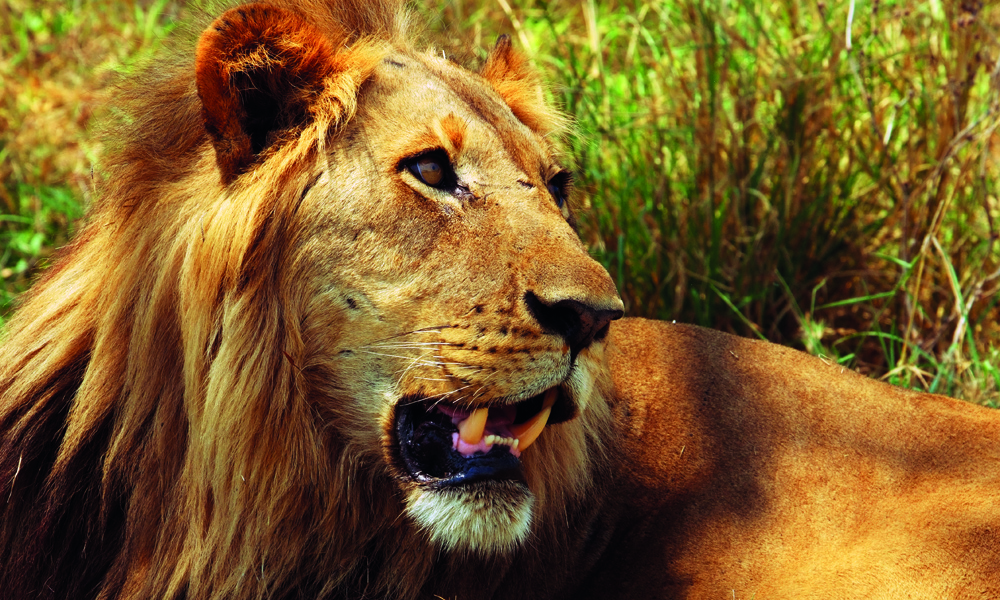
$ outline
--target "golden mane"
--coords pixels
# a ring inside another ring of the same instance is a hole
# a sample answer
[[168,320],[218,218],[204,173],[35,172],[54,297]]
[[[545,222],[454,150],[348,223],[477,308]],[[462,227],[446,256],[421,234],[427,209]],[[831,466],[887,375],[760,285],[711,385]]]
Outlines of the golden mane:
[[[115,99],[125,117],[103,162],[104,183],[81,231],[28,294],[8,326],[0,354],[0,493],[7,501],[0,522],[0,586],[17,597],[55,598],[182,597],[322,597],[338,589],[354,589],[375,597],[413,597],[440,559],[424,548],[424,534],[400,520],[398,500],[378,491],[377,448],[358,447],[315,423],[344,417],[322,414],[305,399],[309,391],[332,386],[322,364],[309,364],[294,291],[296,274],[285,253],[297,242],[290,222],[322,171],[320,159],[329,143],[356,112],[356,94],[391,45],[407,48],[406,14],[396,1],[268,2],[308,19],[312,46],[346,48],[336,57],[336,73],[323,72],[322,99],[308,98],[309,119],[285,124],[285,139],[257,156],[227,155],[205,128],[205,88],[197,88],[191,59],[152,68]],[[589,443],[598,455],[607,412],[595,407],[587,431],[552,436],[563,439],[536,453],[533,481],[540,506],[551,496],[546,528],[565,518],[563,499],[582,494],[590,478]],[[504,39],[483,72],[524,122],[547,135],[563,124],[559,115],[544,104],[537,77]]]
[[[15,597],[154,597],[260,596],[264,590],[285,589],[289,595],[315,593],[337,582],[296,579],[295,566],[255,555],[262,535],[311,541],[318,572],[344,573],[343,553],[322,551],[331,541],[330,522],[315,524],[305,515],[325,513],[322,506],[337,499],[315,497],[308,484],[332,474],[317,471],[306,431],[296,447],[281,447],[262,427],[292,428],[307,418],[293,358],[301,348],[297,323],[286,323],[279,308],[284,301],[274,268],[284,248],[288,218],[317,175],[317,157],[327,136],[352,115],[354,94],[387,43],[402,39],[406,16],[397,3],[364,1],[331,4],[316,2],[277,3],[311,16],[312,24],[331,39],[351,46],[349,78],[310,124],[266,159],[267,167],[227,189],[219,184],[190,61],[166,69],[154,68],[120,98],[129,123],[104,161],[105,182],[82,230],[30,292],[8,326],[0,354],[0,484],[6,504],[0,522],[0,585]],[[233,478],[274,478],[273,496],[244,497]],[[188,474],[226,466],[209,474],[214,490],[225,490],[230,496],[215,495]],[[257,593],[238,593],[252,579]],[[234,393],[246,403],[226,406]],[[268,522],[269,531],[248,526]],[[336,515],[351,522],[363,516]],[[201,533],[200,543],[185,531]],[[158,536],[160,526],[175,530]]]

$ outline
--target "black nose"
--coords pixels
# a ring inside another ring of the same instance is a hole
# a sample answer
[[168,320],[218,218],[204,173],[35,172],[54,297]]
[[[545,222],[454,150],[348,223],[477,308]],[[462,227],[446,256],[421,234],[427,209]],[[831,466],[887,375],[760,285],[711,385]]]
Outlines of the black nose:
[[573,357],[590,345],[593,341],[602,339],[607,333],[610,322],[623,316],[623,311],[618,309],[610,310],[598,308],[577,300],[565,299],[548,304],[533,293],[529,292],[525,295],[525,302],[530,313],[541,324],[543,328],[563,337],[569,346]]

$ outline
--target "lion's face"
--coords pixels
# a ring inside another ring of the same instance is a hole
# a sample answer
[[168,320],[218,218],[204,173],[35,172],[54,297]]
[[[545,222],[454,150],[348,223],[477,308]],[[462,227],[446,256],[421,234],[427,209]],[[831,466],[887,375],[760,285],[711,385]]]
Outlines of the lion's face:
[[[350,481],[361,468],[380,496],[393,495],[420,529],[446,549],[499,553],[527,539],[533,517],[541,521],[586,486],[600,412],[587,411],[603,338],[611,320],[621,316],[623,305],[607,272],[589,256],[568,222],[570,174],[559,164],[552,139],[558,118],[547,106],[533,70],[502,37],[479,74],[395,41],[347,43],[332,38],[295,14],[273,6],[251,5],[226,12],[202,36],[197,55],[198,89],[222,182],[250,204],[262,229],[251,236],[241,260],[243,273],[267,271],[267,260],[255,261],[268,239],[279,239],[277,288],[288,295],[272,314],[281,314],[294,335],[286,345],[330,449],[332,468]],[[289,205],[289,180],[304,182],[303,170],[311,175]],[[280,189],[285,200],[270,202],[268,189]],[[267,238],[267,228],[284,230],[280,237]],[[237,212],[216,223],[243,217]]]
[[435,540],[452,549],[501,550],[526,539],[532,514],[533,489],[553,468],[585,468],[579,464],[544,465],[527,459],[549,443],[546,426],[569,421],[585,410],[592,377],[586,366],[594,341],[602,338],[611,319],[621,315],[622,304],[607,272],[589,256],[568,222],[569,175],[558,163],[549,142],[519,121],[486,80],[439,58],[395,50],[381,62],[361,92],[356,116],[326,150],[327,166],[298,209],[304,229],[296,256],[309,266],[304,295],[311,299],[304,313],[307,354],[329,368],[328,377],[344,387],[316,400],[336,416],[347,452],[378,449],[386,474],[397,481],[409,515]]
[[[192,62],[157,66],[131,93],[104,187],[82,231],[11,323],[0,363],[0,464],[6,501],[0,528],[7,568],[0,580],[16,596],[131,598],[400,597],[465,594],[428,583],[458,568],[478,579],[473,565],[533,565],[561,550],[570,520],[595,509],[587,494],[594,476],[611,468],[618,431],[605,394],[612,386],[602,355],[610,321],[621,315],[622,304],[607,272],[590,258],[569,224],[569,177],[553,145],[559,125],[530,66],[502,37],[478,73],[410,47],[395,0],[268,0],[231,7],[203,30]],[[499,567],[483,585],[484,595],[513,573]]]

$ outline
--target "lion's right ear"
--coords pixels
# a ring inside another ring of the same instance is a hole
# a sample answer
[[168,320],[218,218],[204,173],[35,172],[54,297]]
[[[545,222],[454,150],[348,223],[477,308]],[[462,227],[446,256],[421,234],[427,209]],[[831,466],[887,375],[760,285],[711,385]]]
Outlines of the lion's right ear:
[[278,140],[281,134],[307,123],[328,79],[336,71],[333,45],[319,30],[292,12],[263,4],[250,4],[229,10],[213,22],[200,38],[196,56],[196,81],[205,127],[211,137],[224,184],[229,184],[257,160],[258,155]]
[[541,77],[524,55],[514,49],[508,35],[501,35],[490,53],[480,73],[507,104],[517,118],[531,129],[540,134],[545,135],[563,128],[566,122],[563,116],[546,102]]

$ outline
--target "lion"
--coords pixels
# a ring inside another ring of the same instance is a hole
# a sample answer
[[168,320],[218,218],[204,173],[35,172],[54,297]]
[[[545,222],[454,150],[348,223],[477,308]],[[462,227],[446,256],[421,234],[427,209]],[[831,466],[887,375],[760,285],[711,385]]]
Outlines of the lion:
[[25,298],[6,331],[0,356],[0,585],[6,598],[142,599],[443,598],[1000,598],[1000,418],[992,411],[945,398],[896,389],[793,350],[685,325],[626,318],[612,278],[589,254],[573,230],[571,175],[558,145],[566,120],[547,103],[542,81],[528,60],[502,36],[476,72],[414,45],[404,10],[390,0],[269,0],[234,6],[215,17],[186,59],[160,63],[118,100],[127,118],[104,163],[105,182],[79,233]]

